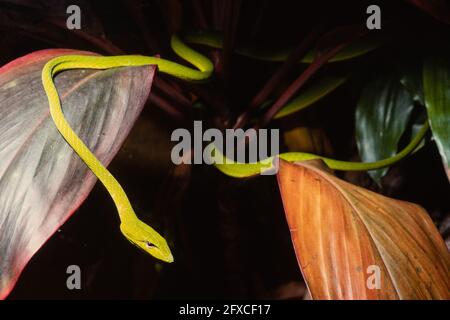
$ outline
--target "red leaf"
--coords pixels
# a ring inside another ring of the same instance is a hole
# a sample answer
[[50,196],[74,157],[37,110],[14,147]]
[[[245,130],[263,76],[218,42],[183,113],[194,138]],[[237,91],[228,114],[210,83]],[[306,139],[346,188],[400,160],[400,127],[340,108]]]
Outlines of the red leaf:
[[[93,54],[71,50],[43,50],[28,55],[12,62],[0,69],[0,298],[5,298],[12,289],[24,267],[35,253],[46,241],[72,214],[83,202],[96,182],[96,178],[58,132],[49,114],[49,107],[41,81],[41,71],[44,64],[53,57],[65,54]],[[109,164],[119,149],[141,111],[150,91],[155,69],[151,66],[135,68],[117,68],[104,71],[92,70],[73,70],[63,72],[56,76],[55,82],[60,95],[65,116],[80,137],[105,165]]]

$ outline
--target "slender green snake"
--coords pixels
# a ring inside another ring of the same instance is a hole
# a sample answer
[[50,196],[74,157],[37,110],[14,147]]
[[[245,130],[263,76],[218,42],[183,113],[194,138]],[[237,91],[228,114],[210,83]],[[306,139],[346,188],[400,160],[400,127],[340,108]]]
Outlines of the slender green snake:
[[[427,120],[416,135],[405,148],[392,157],[373,162],[350,162],[337,160],[309,153],[297,152],[292,152],[282,153],[278,155],[279,158],[290,162],[294,162],[321,159],[330,169],[345,171],[363,171],[379,169],[390,166],[403,158],[415,150],[419,145],[429,128],[429,124]],[[235,162],[224,155],[216,148],[212,148],[214,157],[217,162],[215,165],[220,171],[227,175],[238,178],[243,178],[257,175],[267,170],[273,169],[273,163],[274,157],[270,157],[261,161],[253,163],[243,163]]]
[[171,43],[173,48],[178,55],[186,59],[199,70],[192,69],[160,58],[134,55],[105,57],[74,55],[59,56],[47,62],[42,71],[42,82],[47,95],[50,108],[50,112],[57,129],[67,142],[103,184],[111,196],[117,208],[121,223],[120,228],[125,237],[132,243],[162,261],[173,262],[173,256],[165,239],[155,230],[140,220],[135,213],[125,192],[119,183],[113,176],[101,163],[77,135],[66,120],[62,111],[61,104],[53,79],[56,74],[64,70],[85,68],[96,69],[105,69],[117,67],[134,66],[157,65],[159,70],[179,78],[192,81],[203,80],[209,78],[213,71],[213,66],[210,60],[183,44],[177,36],[173,36]]
[[[121,221],[120,230],[130,242],[156,258],[166,262],[173,262],[173,256],[165,239],[155,230],[140,220],[134,211],[130,202],[125,192],[119,183],[110,172],[106,169],[73,130],[65,118],[63,113],[59,96],[53,80],[56,74],[65,70],[74,69],[105,69],[118,67],[156,65],[159,71],[189,81],[201,81],[210,77],[214,68],[212,63],[209,59],[185,45],[175,34],[171,39],[171,45],[176,54],[190,63],[198,69],[194,69],[160,58],[135,55],[106,57],[100,56],[67,55],[54,58],[47,62],[42,71],[42,81],[44,89],[47,95],[51,116],[58,130],[67,142],[105,187],[111,196],[116,206]],[[310,160],[319,158],[332,168],[342,170],[369,170],[387,166],[399,160],[415,149],[429,127],[426,123],[419,133],[404,150],[392,158],[372,163],[353,163],[324,158],[317,155],[302,153],[289,153],[281,154],[280,158],[290,161]],[[234,177],[244,177],[259,173],[264,164],[260,162],[253,164],[228,163],[215,165],[219,170]]]

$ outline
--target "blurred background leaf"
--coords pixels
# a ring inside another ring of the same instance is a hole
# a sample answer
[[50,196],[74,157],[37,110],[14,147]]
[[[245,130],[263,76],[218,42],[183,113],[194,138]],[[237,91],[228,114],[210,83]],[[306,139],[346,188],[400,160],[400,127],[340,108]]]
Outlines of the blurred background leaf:
[[303,90],[295,97],[283,107],[278,111],[274,117],[276,119],[284,117],[299,111],[306,108],[310,106],[333,91],[345,82],[347,78],[341,77],[327,77],[318,80],[311,85],[307,87]]
[[433,57],[426,60],[424,66],[423,80],[424,84],[425,100],[432,132],[442,158],[449,179],[450,181],[450,62],[449,58]]

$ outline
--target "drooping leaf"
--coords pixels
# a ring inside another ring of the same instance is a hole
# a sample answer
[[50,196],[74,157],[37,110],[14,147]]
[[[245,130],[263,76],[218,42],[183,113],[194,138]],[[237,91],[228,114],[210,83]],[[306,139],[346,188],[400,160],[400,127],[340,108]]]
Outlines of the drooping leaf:
[[[357,106],[355,118],[356,138],[359,151],[362,161],[366,162],[370,162],[391,157],[397,153],[398,145],[400,139],[406,128],[414,107],[414,100],[406,88],[401,83],[399,78],[393,74],[389,76],[382,76],[367,85],[363,91]],[[379,184],[381,179],[387,173],[388,168],[369,171],[370,176]]]
[[303,90],[294,98],[278,111],[274,118],[277,119],[284,117],[299,111],[311,105],[319,100],[333,91],[346,81],[346,78],[336,77],[326,77],[328,78],[323,78],[304,90]]
[[423,76],[425,102],[428,114],[429,120],[433,135],[444,163],[449,181],[450,179],[450,60],[446,58],[433,57],[426,60],[424,65]]
[[335,177],[309,162],[291,163],[280,160],[278,181],[285,212],[298,262],[313,299],[450,299],[450,255],[442,239],[429,216],[424,209],[414,204],[389,198],[350,184]]
[[[26,56],[14,61],[0,69],[0,298],[6,297],[13,287],[26,264],[34,254],[73,213],[85,199],[95,183],[96,178],[58,132],[50,116],[48,103],[41,81],[41,71],[44,64],[53,57],[65,54],[93,54],[72,50],[44,50]],[[64,113],[69,122],[80,137],[106,166],[117,152],[143,107],[150,90],[154,73],[154,67],[141,67],[139,68],[117,68],[104,71],[92,70],[80,70],[66,71],[56,76],[55,81],[62,103]]]

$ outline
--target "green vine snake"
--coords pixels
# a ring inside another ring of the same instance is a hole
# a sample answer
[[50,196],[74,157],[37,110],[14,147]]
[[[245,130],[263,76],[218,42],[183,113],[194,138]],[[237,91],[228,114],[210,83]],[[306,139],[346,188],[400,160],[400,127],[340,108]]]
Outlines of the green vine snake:
[[[51,115],[57,129],[67,142],[105,187],[111,196],[116,206],[121,221],[120,229],[124,236],[133,244],[156,258],[166,262],[173,262],[173,257],[170,249],[165,239],[154,229],[140,220],[134,211],[130,202],[125,192],[119,183],[110,172],[106,169],[73,130],[65,118],[63,113],[59,96],[53,80],[56,74],[65,70],[74,69],[105,69],[118,67],[156,65],[159,71],[187,81],[201,81],[209,78],[213,72],[213,64],[208,58],[190,48],[179,39],[175,34],[171,39],[171,45],[175,53],[193,65],[196,69],[191,68],[160,58],[135,55],[115,56],[108,57],[98,56],[68,55],[56,57],[47,62],[42,71],[42,83],[47,96]],[[370,170],[387,166],[399,160],[414,150],[422,139],[428,127],[427,123],[406,148],[395,156],[388,159],[371,163],[353,163],[324,158],[317,155],[302,153],[289,153],[281,154],[280,158],[290,161],[310,160],[319,158],[324,160],[327,165],[334,169],[345,170]],[[244,177],[256,174],[260,171],[263,165],[262,163],[247,164],[234,163],[216,164],[218,170],[235,177]],[[191,42],[195,42],[195,37],[191,37]],[[203,36],[203,40],[207,39]]]

